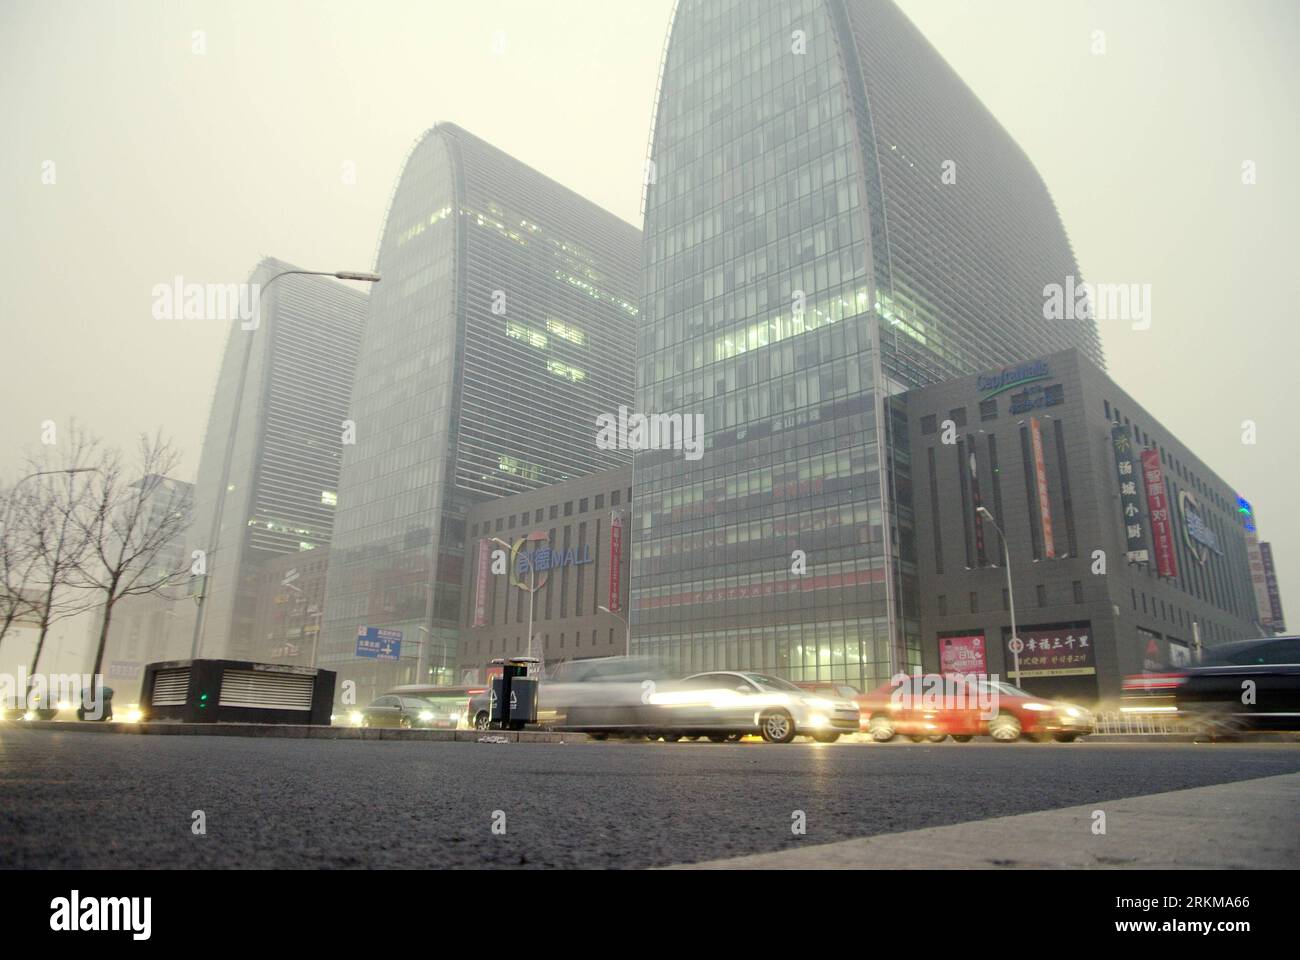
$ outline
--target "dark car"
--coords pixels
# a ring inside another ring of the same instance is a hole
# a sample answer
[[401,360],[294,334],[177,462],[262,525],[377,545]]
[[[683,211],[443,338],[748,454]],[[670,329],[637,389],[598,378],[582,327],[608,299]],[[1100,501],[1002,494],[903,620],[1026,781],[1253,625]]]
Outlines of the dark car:
[[420,728],[441,728],[454,729],[457,721],[446,709],[442,709],[430,701],[418,697],[391,695],[386,695],[378,698],[360,712],[356,724],[365,727]]
[[1173,688],[1178,714],[1203,727],[1206,733],[1213,735],[1249,730],[1300,730],[1300,637],[1287,636],[1229,642],[1206,649],[1202,663],[1183,669],[1181,681]]

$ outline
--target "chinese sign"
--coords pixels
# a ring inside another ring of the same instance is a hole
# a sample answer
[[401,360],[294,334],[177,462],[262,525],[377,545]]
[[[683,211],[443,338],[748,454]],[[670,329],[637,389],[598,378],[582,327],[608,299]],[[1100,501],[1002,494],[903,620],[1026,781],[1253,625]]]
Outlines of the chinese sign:
[[1178,573],[1172,521],[1159,453],[1153,449],[1141,451],[1141,459],[1144,483],[1146,488],[1151,529],[1158,575],[1162,577],[1177,577]]
[[1183,489],[1179,494],[1179,505],[1183,516],[1186,545],[1194,557],[1203,565],[1207,562],[1209,553],[1222,554],[1218,544],[1217,535],[1203,516],[1201,507],[1195,495],[1189,491]]
[[1271,544],[1267,542],[1260,542],[1259,547],[1264,569],[1266,585],[1270,605],[1271,625],[1275,630],[1285,630],[1285,624],[1276,574],[1274,566]]
[[585,544],[580,549],[554,550],[547,546],[540,546],[531,553],[519,552],[517,559],[517,571],[520,576],[528,572],[530,568],[539,573],[543,573],[566,566],[579,565],[593,562],[590,553],[590,544]]
[[621,580],[622,528],[622,520],[620,515],[616,514],[611,518],[609,567],[608,584],[608,609],[613,612],[620,612]]
[[403,635],[401,631],[361,626],[358,630],[356,645],[356,657],[395,661],[400,659],[401,640]]
[[478,564],[476,580],[474,616],[473,626],[482,626],[486,624],[486,600],[488,589],[489,555],[489,540],[480,538],[478,548]]
[[1121,496],[1121,506],[1125,528],[1126,555],[1129,562],[1148,562],[1149,556],[1143,529],[1140,501],[1136,483],[1137,473],[1134,468],[1132,440],[1128,428],[1117,423],[1112,430],[1112,441]]
[[[1019,636],[1023,643],[1023,649],[1019,655],[1020,678],[1096,674],[1092,642],[1088,629],[1064,628],[1057,630],[1019,630]],[[1009,637],[1006,662],[1011,664]]]
[[953,673],[968,674],[972,673],[987,674],[987,666],[985,640],[983,634],[970,636],[939,638],[940,672],[946,674]]
[[1047,478],[1039,420],[1034,416],[1030,421],[1030,434],[1044,547],[1044,554],[1047,559],[1055,558],[1053,530]]

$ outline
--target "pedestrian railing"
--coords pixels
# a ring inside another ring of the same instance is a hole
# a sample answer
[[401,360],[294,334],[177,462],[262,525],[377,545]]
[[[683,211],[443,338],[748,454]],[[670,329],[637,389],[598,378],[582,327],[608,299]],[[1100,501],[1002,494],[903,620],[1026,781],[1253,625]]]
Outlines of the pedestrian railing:
[[1114,711],[1095,713],[1095,733],[1100,734],[1122,734],[1145,735],[1172,734],[1193,734],[1197,732],[1190,720],[1173,713],[1155,712],[1151,713]]

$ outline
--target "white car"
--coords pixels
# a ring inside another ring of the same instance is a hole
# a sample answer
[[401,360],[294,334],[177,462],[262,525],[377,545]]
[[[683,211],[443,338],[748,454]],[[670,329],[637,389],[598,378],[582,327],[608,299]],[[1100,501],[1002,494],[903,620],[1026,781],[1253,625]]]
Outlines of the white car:
[[826,698],[802,689],[787,681],[760,673],[719,671],[692,675],[682,680],[659,685],[647,700],[655,712],[654,723],[666,730],[665,739],[675,740],[683,737],[706,736],[717,741],[757,732],[770,742],[788,743],[798,735],[806,735],[825,743],[832,743],[843,733],[853,733],[859,730],[859,709],[852,700]]

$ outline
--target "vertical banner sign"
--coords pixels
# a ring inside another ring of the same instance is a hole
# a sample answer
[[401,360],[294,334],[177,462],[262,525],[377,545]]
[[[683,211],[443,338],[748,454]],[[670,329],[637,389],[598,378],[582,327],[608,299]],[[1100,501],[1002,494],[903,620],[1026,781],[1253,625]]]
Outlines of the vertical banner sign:
[[986,560],[986,552],[984,536],[983,519],[979,509],[982,504],[977,468],[977,458],[974,437],[970,436],[968,440],[968,457],[970,481],[974,514],[974,524],[977,562],[983,564]]
[[1112,441],[1121,496],[1121,506],[1125,528],[1126,557],[1129,563],[1149,561],[1149,555],[1144,536],[1140,503],[1136,482],[1137,474],[1134,469],[1132,442],[1128,427],[1116,423],[1112,430]]
[[1051,559],[1055,558],[1051,511],[1049,499],[1048,484],[1039,419],[1033,416],[1030,420],[1030,431],[1043,540],[1045,558]]
[[1246,537],[1248,562],[1257,605],[1257,618],[1262,626],[1269,627],[1272,623],[1272,606],[1270,602],[1267,585],[1267,577],[1264,562],[1257,535],[1254,531],[1248,531]]
[[1260,542],[1259,546],[1264,566],[1267,592],[1269,597],[1272,627],[1277,630],[1285,630],[1285,624],[1270,542]]
[[477,571],[473,627],[480,627],[486,625],[486,609],[490,555],[488,539],[480,539],[478,546],[478,567]]
[[1142,472],[1147,495],[1150,522],[1158,576],[1176,578],[1178,574],[1172,521],[1159,453],[1153,449],[1141,451]]
[[611,517],[610,532],[610,549],[608,587],[608,609],[614,612],[620,612],[621,582],[621,560],[622,518],[620,514],[615,514]]

